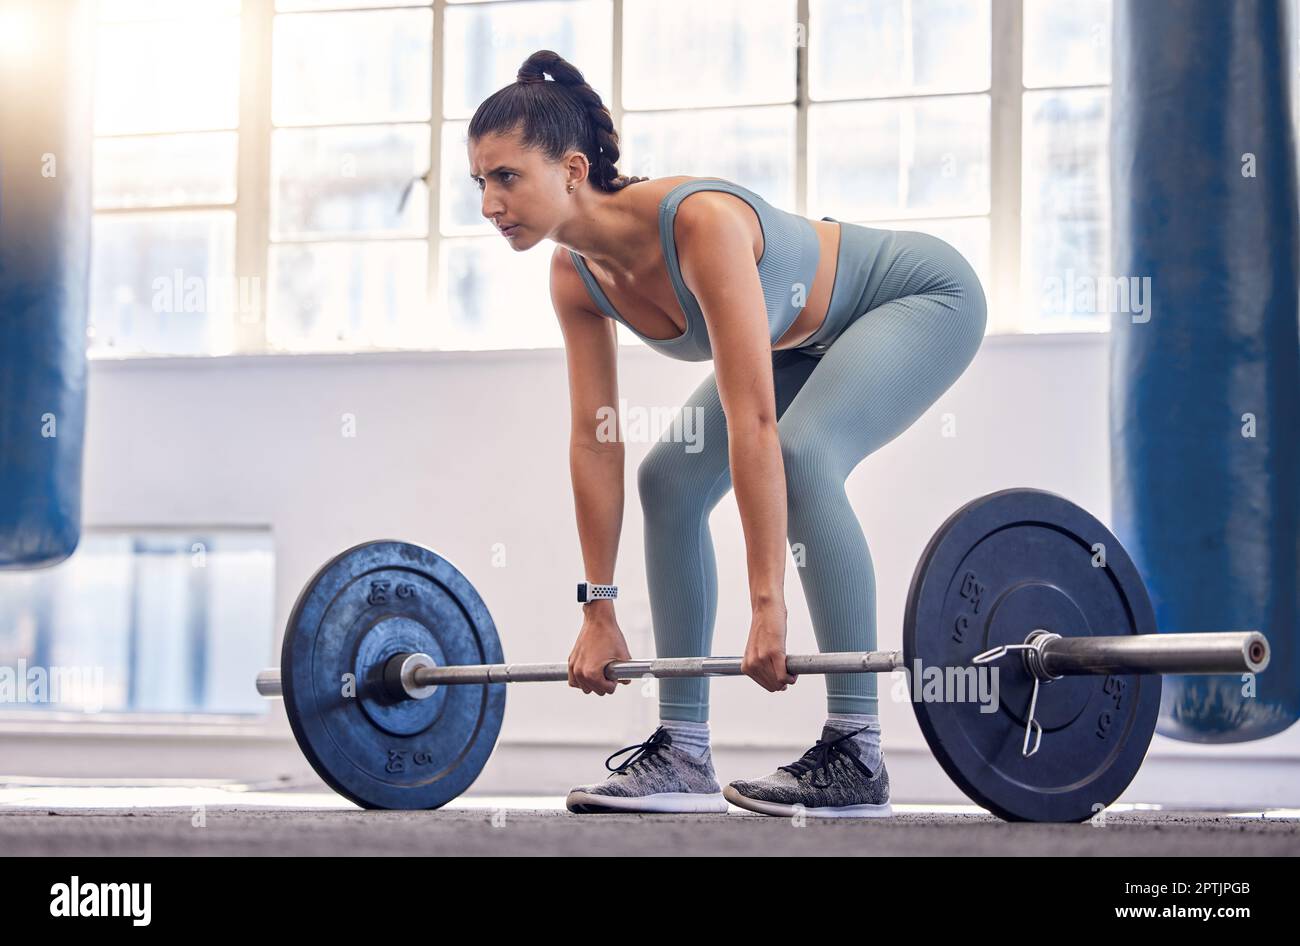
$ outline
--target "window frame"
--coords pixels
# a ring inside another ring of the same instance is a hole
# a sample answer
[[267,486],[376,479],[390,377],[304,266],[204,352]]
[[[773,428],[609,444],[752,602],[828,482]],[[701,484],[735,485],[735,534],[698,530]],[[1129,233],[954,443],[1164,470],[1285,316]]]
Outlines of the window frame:
[[[423,9],[419,6],[344,7],[337,10],[275,12],[275,0],[241,0],[239,115],[235,202],[221,207],[235,212],[234,277],[256,280],[259,318],[233,318],[233,355],[318,353],[271,351],[267,339],[269,288],[271,151],[274,130],[271,119],[272,38],[275,17]],[[1024,0],[990,0],[990,71],[989,286],[989,334],[1026,334],[1042,328],[1021,311],[1021,270],[1022,124],[1025,92],[1110,88],[1110,83],[1026,89],[1023,79]],[[529,0],[468,0],[460,3],[432,0],[431,113],[428,123],[430,163],[427,179],[428,211],[426,302],[435,314],[441,304],[440,259],[444,240],[491,239],[493,234],[445,236],[441,229],[442,134],[446,122],[464,120],[444,118],[443,44],[446,8],[500,2],[525,2]],[[795,200],[794,212],[806,215],[808,192],[808,119],[810,106],[808,49],[810,0],[795,0],[800,43],[796,49],[796,85]],[[624,0],[611,0],[612,86],[607,100],[616,128],[622,128],[625,113],[622,84]],[[929,92],[925,96],[896,95],[835,100],[852,102],[935,97]],[[149,212],[212,208],[207,206],[149,208]],[[164,354],[133,353],[125,356],[98,355],[102,357],[175,357]],[[366,243],[371,239],[342,237],[340,243]],[[133,210],[95,210],[94,214],[137,212]],[[914,218],[919,222],[953,218],[928,216]],[[957,215],[978,220],[983,214]],[[1064,333],[1085,330],[1071,325]],[[355,348],[362,353],[383,349]]]

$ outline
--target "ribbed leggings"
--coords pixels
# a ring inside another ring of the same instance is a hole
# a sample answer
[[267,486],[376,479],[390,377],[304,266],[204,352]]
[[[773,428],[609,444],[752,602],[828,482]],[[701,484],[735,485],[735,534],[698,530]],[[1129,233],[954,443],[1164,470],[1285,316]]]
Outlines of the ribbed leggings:
[[[868,544],[845,492],[845,479],[863,459],[904,432],[956,381],[976,354],[984,336],[987,303],[977,277],[965,259],[947,243],[926,234],[842,224],[838,266],[826,323],[802,348],[772,352],[779,436],[787,485],[788,533],[820,652],[876,650],[876,594],[873,564]],[[647,576],[657,656],[661,657],[709,655],[717,608],[717,570],[708,522],[710,512],[731,486],[726,421],[712,373],[687,400],[704,435],[692,445],[663,438],[655,444],[638,469],[638,488],[644,515]],[[708,721],[709,678],[666,678],[659,681],[660,716],[665,719]],[[828,712],[877,714],[876,674],[827,674]]]

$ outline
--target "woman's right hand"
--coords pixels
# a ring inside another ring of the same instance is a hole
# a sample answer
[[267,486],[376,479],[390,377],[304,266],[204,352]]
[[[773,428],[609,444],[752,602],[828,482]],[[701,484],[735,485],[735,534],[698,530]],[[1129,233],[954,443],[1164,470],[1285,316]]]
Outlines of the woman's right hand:
[[[589,611],[584,618],[584,622],[568,660],[568,682],[571,687],[581,688],[584,693],[596,692],[601,695],[613,693],[619,683],[628,684],[629,680],[615,681],[607,679],[604,674],[605,666],[614,661],[626,661],[631,659],[625,641],[613,612]],[[593,608],[600,605],[594,603],[586,607]]]

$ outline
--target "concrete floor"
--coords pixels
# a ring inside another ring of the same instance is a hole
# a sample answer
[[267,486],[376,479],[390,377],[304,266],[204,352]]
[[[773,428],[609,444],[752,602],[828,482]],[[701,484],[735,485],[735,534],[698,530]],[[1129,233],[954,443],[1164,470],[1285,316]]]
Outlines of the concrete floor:
[[85,786],[11,783],[0,786],[0,850],[7,855],[496,855],[501,854],[602,855],[904,855],[1211,856],[1300,855],[1300,811],[1166,811],[1147,806],[1112,806],[1103,825],[1007,824],[972,806],[896,805],[894,818],[827,821],[809,818],[802,825],[732,809],[727,815],[570,815],[559,798],[463,796],[437,812],[364,812],[334,794],[296,791],[260,791],[219,784]]

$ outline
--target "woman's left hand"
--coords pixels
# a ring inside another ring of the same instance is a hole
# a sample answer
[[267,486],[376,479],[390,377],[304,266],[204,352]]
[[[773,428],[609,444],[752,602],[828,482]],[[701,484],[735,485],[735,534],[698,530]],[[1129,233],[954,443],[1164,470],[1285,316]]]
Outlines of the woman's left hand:
[[783,605],[755,607],[750,633],[741,666],[744,673],[770,692],[783,691],[789,685],[796,682],[796,676],[787,672],[785,647],[786,633],[786,610]]

